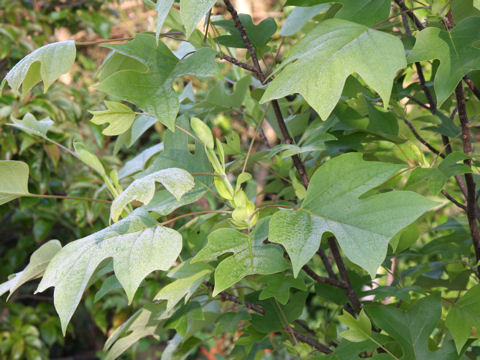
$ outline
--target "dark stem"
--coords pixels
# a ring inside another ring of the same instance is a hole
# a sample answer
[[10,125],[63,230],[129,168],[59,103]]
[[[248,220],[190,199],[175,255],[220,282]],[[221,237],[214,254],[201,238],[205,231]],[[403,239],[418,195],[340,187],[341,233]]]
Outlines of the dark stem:
[[341,257],[339,249],[335,239],[333,237],[329,237],[328,240],[331,249],[336,263],[341,277],[343,281],[347,286],[346,290],[346,294],[350,301],[356,313],[360,313],[361,309],[361,303],[353,289],[347,272],[343,261]]
[[454,204],[461,209],[465,211],[467,211],[467,210],[466,206],[462,204],[456,200],[448,193],[444,190],[441,190],[441,193],[449,200]]
[[419,30],[423,30],[425,27],[421,22],[416,16],[411,9],[408,8],[405,4],[403,0],[394,0],[397,5],[399,6],[402,11],[406,13],[415,24],[415,25]]
[[[477,263],[480,259],[480,235],[477,222],[476,208],[477,210],[476,201],[476,193],[475,184],[472,173],[468,173],[464,175],[467,189],[467,216],[472,237],[472,241],[474,246]],[[473,154],[470,130],[470,126],[467,115],[466,108],[466,104],[462,84],[461,83],[456,86],[455,92],[459,116],[462,132],[463,150],[466,155],[470,155]],[[472,160],[471,157],[464,160],[464,163],[471,168],[472,164]]]
[[465,81],[465,82],[469,87],[477,98],[478,99],[480,100],[480,90],[468,76],[464,76],[463,80]]
[[344,290],[348,287],[346,285],[344,282],[340,282],[339,280],[328,277],[324,277],[319,275],[312,270],[309,266],[305,265],[302,268],[311,278],[320,283],[331,285]]
[[443,154],[433,146],[421,136],[418,133],[411,122],[405,118],[402,119],[409,128],[417,140],[425,146],[431,151],[437,155],[445,159],[445,155]]
[[326,254],[324,250],[320,249],[317,252],[321,259],[330,278],[334,279],[338,279],[337,278],[333,270],[330,260]]
[[252,66],[248,64],[244,63],[233,57],[223,54],[220,55],[221,59],[225,60],[233,64],[251,72],[256,73],[256,69]]

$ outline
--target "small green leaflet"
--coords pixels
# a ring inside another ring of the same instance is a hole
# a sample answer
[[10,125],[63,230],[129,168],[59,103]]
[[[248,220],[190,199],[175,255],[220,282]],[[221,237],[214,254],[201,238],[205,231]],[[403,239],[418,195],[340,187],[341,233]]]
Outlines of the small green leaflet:
[[259,282],[265,284],[266,286],[262,291],[259,296],[259,300],[263,300],[274,297],[275,297],[281,305],[286,305],[290,297],[290,289],[295,288],[303,291],[307,291],[307,288],[304,282],[301,278],[294,278],[290,276],[283,274],[274,274],[272,275],[268,275],[260,279]]
[[54,304],[61,321],[62,329],[64,333],[69,322],[93,274],[102,261],[109,258],[113,258],[113,269],[118,280],[122,285],[130,302],[143,279],[152,272],[158,270],[167,271],[176,260],[182,248],[182,237],[177,231],[161,226],[155,226],[155,222],[143,209],[138,209],[120,222],[84,238],[71,242],[56,254],[49,264],[36,292],[41,292],[50,287],[55,287],[54,294]]
[[334,234],[346,256],[374,276],[378,267],[385,258],[389,241],[399,231],[414,221],[426,211],[437,204],[413,192],[403,191],[395,191],[373,195],[360,199],[361,195],[385,182],[401,169],[402,165],[377,162],[363,161],[361,153],[347,153],[328,161],[316,171],[311,180],[305,200],[299,210],[280,210],[271,218],[269,237],[270,241],[281,244],[286,250],[292,262],[294,275],[297,276],[302,266],[310,260],[318,249],[323,233],[328,232]]
[[105,168],[101,162],[95,154],[88,150],[88,148],[82,142],[78,141],[74,141],[73,145],[78,158],[88,166],[95,170],[100,176],[106,176]]
[[426,28],[419,33],[414,47],[408,57],[408,62],[416,62],[435,59],[439,59],[440,63],[434,79],[434,87],[437,99],[438,106],[442,105],[446,99],[450,96],[461,79],[471,71],[480,69],[480,49],[474,45],[480,40],[480,17],[468,17],[455,26],[450,32],[434,27]]
[[400,40],[392,35],[371,29],[366,26],[339,19],[329,19],[319,24],[302,39],[293,46],[287,58],[274,73],[276,77],[269,85],[261,100],[263,103],[273,99],[277,99],[295,93],[300,93],[305,99],[319,114],[322,119],[326,120],[335,107],[339,100],[346,80],[349,75],[356,73],[371,87],[378,92],[383,101],[384,107],[388,107],[394,77],[398,71],[406,66],[406,60],[403,46]]
[[[209,77],[214,76],[219,72],[215,59],[216,52],[209,48],[202,48],[180,60],[176,57],[166,45],[161,42],[156,44],[155,37],[145,34],[138,34],[134,40],[121,44],[106,45],[115,52],[111,57],[135,60],[135,67],[127,61],[124,68],[122,62],[105,62],[102,71],[111,74],[105,77],[97,87],[101,90],[113,96],[123,99],[136,105],[148,113],[153,115],[173,132],[175,128],[175,122],[179,109],[179,95],[173,90],[172,86],[175,79],[180,76],[189,75],[200,77]],[[146,69],[141,69],[138,65],[142,65]]]
[[56,79],[71,69],[75,60],[76,52],[75,42],[72,40],[52,43],[35,50],[20,61],[7,73],[5,80],[16,94],[23,83],[22,92],[24,95],[38,82],[43,81],[44,87],[44,92],[46,92]]
[[[450,331],[455,341],[456,347],[459,353],[467,341],[470,336],[473,336],[471,329],[474,328],[480,330],[480,285],[476,285],[465,293],[450,310],[448,313],[445,324]],[[478,338],[478,334],[474,337]]]
[[20,272],[11,275],[11,278],[6,283],[0,284],[0,295],[3,295],[6,291],[10,291],[7,300],[21,285],[42,275],[50,261],[61,248],[61,243],[57,240],[50,240],[37,249],[31,256],[28,265]]
[[12,124],[6,124],[19,129],[31,135],[39,136],[43,138],[47,137],[46,135],[49,129],[54,123],[51,119],[47,118],[42,120],[36,120],[35,116],[30,113],[26,113],[22,120],[14,119]]
[[192,117],[190,123],[191,127],[202,143],[209,149],[214,149],[214,140],[212,132],[208,126],[207,124],[206,124],[201,120],[195,117]]
[[27,164],[20,161],[0,160],[0,205],[4,204],[15,199],[29,194],[28,187],[29,168]]
[[266,275],[276,273],[285,270],[287,265],[283,258],[281,249],[275,245],[270,244],[262,245],[260,241],[249,240],[249,236],[233,229],[227,228],[222,228],[216,230],[209,234],[207,245],[190,261],[193,263],[200,261],[211,261],[223,254],[229,253],[233,254],[220,262],[215,271],[215,287],[213,292],[213,296],[228,288],[236,283],[246,276],[256,274],[261,274]]
[[133,181],[119,196],[115,198],[111,206],[110,216],[113,221],[117,222],[123,210],[131,201],[136,200],[141,202],[144,204],[148,204],[154,196],[155,192],[155,183],[159,182],[179,201],[182,196],[193,188],[194,184],[194,179],[188,172],[182,169],[174,168],[170,168],[161,170]]
[[335,16],[337,18],[347,20],[368,26],[374,25],[385,19],[389,16],[391,4],[391,0],[288,0],[286,5],[307,6],[313,6],[318,4],[333,3],[338,3],[342,5],[341,8]]
[[105,128],[102,132],[104,135],[111,136],[119,135],[127,131],[132,125],[135,119],[136,115],[134,111],[127,106],[121,103],[109,101],[105,101],[106,107],[107,105],[107,110],[97,111],[90,111],[91,114],[94,115],[90,122],[99,125],[109,123],[109,126]]
[[358,319],[355,319],[352,315],[345,311],[342,316],[338,316],[338,320],[345,325],[349,327],[349,329],[339,334],[342,337],[352,342],[360,342],[368,340],[372,338],[371,335],[372,333],[370,320],[363,309],[358,316]]
[[155,296],[154,300],[167,300],[167,306],[166,310],[169,311],[185,296],[185,303],[191,297],[197,288],[201,285],[203,281],[208,280],[208,278],[213,269],[209,264],[198,262],[192,265],[190,261],[186,261],[170,271],[167,276],[176,280],[162,288]]

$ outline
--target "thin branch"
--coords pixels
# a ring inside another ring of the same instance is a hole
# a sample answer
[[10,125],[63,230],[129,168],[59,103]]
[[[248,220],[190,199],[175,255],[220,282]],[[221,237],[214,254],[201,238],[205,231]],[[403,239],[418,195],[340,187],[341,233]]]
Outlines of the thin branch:
[[225,54],[220,54],[220,58],[229,62],[246,70],[251,72],[256,73],[256,69],[252,66],[248,64],[242,62],[235,58]]
[[416,16],[411,9],[406,6],[403,0],[394,0],[396,4],[400,7],[400,9],[408,15],[415,24],[416,26],[419,30],[423,30],[425,27],[421,22]]
[[330,278],[334,279],[338,279],[333,271],[332,265],[329,258],[328,257],[323,249],[319,249],[317,252],[317,253],[320,257]]
[[449,200],[454,204],[461,209],[465,211],[467,211],[467,210],[466,206],[462,204],[456,200],[448,193],[444,190],[441,190],[441,193]]
[[425,146],[431,151],[437,155],[445,159],[445,155],[443,154],[433,146],[421,136],[419,134],[416,130],[411,122],[405,118],[402,118],[404,122],[409,128],[417,140]]
[[478,99],[480,100],[480,90],[468,76],[464,76],[463,80],[465,81],[465,82],[469,87],[477,98]]
[[170,223],[174,222],[182,218],[198,215],[207,214],[228,214],[232,213],[232,211],[224,210],[206,210],[202,211],[198,211],[185,214],[172,218],[158,224],[159,225],[163,226]]
[[371,28],[375,28],[397,17],[408,13],[409,12],[416,10],[425,9],[425,6],[421,6],[423,7],[416,7],[411,9],[407,9],[403,10],[399,13],[392,15],[389,17],[371,26]]
[[361,309],[361,304],[359,299],[354,291],[349,278],[343,261],[341,257],[340,252],[335,239],[333,237],[329,237],[328,240],[331,249],[336,263],[341,277],[343,281],[347,286],[345,290],[346,294],[350,301],[356,313],[360,313]]
[[312,279],[320,283],[331,285],[338,288],[346,290],[344,289],[348,288],[344,282],[340,282],[339,280],[328,277],[324,277],[317,274],[307,265],[304,265],[302,268]]
[[70,196],[58,195],[51,195],[33,194],[29,193],[29,194],[22,195],[22,197],[29,197],[42,198],[57,199],[72,200],[76,200],[94,202],[109,204],[113,203],[112,202],[112,201],[100,199]]

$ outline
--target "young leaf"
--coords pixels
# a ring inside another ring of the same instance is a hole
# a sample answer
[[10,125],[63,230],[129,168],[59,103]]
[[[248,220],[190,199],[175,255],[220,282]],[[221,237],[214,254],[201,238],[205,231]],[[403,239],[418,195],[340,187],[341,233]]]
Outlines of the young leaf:
[[186,30],[186,37],[189,38],[194,30],[196,26],[212,7],[215,4],[216,0],[180,0],[180,4],[181,10],[180,14]]
[[373,195],[360,199],[361,195],[385,182],[404,166],[394,164],[363,161],[361,153],[348,153],[328,161],[316,171],[310,182],[305,199],[300,210],[281,210],[271,218],[269,240],[284,246],[291,260],[295,277],[303,266],[308,262],[318,249],[323,233],[330,232],[334,234],[346,256],[353,262],[365,269],[373,276],[385,257],[389,241],[397,232],[411,223],[426,211],[437,204],[413,192],[396,191]]
[[459,353],[472,333],[472,328],[480,329],[480,285],[476,285],[465,293],[456,303],[448,313],[445,324],[450,331],[455,341],[456,346]]
[[43,81],[44,87],[44,92],[46,92],[56,79],[70,70],[74,62],[76,54],[75,41],[69,40],[46,45],[34,51],[25,57],[14,66],[7,74],[5,79],[16,94],[23,83],[22,93],[25,94],[36,84],[40,81]]
[[97,125],[108,123],[110,124],[102,132],[104,135],[111,136],[119,135],[127,131],[132,125],[135,119],[136,115],[134,111],[127,106],[121,103],[109,101],[105,101],[106,107],[107,105],[107,110],[97,111],[90,111],[91,114],[94,115],[91,122]]
[[25,195],[29,195],[28,186],[29,168],[27,164],[20,161],[0,160],[0,205]]
[[90,279],[95,271],[102,261],[108,258],[113,258],[113,266],[115,275],[127,294],[129,303],[131,302],[138,287],[144,278],[153,271],[160,270],[166,271],[171,267],[177,258],[182,248],[182,237],[177,231],[161,226],[156,226],[152,218],[142,210],[138,209],[118,223],[86,237],[67,244],[50,262],[36,292],[41,292],[50,287],[55,287],[54,294],[54,304],[61,321],[63,333],[80,301]]
[[177,267],[172,270],[166,275],[177,280],[162,288],[155,296],[154,300],[167,300],[167,311],[171,310],[184,296],[186,303],[203,281],[207,280],[213,269],[210,265],[203,263],[198,263],[192,264],[187,261],[185,261]]
[[188,172],[182,169],[174,168],[164,169],[154,173],[133,181],[117,198],[115,198],[111,206],[110,215],[111,219],[116,222],[124,209],[131,201],[136,200],[141,202],[144,204],[148,204],[152,199],[155,193],[155,183],[160,182],[178,201],[186,193],[192,189],[194,185],[194,179]]
[[7,290],[10,293],[8,298],[22,285],[27,282],[34,279],[43,274],[48,264],[57,252],[61,250],[61,243],[57,240],[50,240],[37,249],[31,256],[28,265],[21,272],[14,274],[14,277],[8,281],[9,285],[4,290],[4,283],[0,285],[0,295],[3,295]]
[[39,136],[45,139],[48,129],[55,123],[51,119],[47,118],[42,120],[37,121],[34,115],[30,113],[26,113],[22,120],[13,119],[14,123],[9,125],[24,131],[29,134]]
[[370,320],[363,309],[358,316],[358,319],[356,319],[351,315],[347,312],[344,312],[342,316],[338,316],[339,321],[350,328],[349,329],[340,333],[339,335],[351,342],[360,342],[365,341],[371,339],[371,324]]
[[438,106],[442,105],[445,100],[450,96],[461,79],[471,71],[480,69],[480,49],[475,45],[480,39],[480,17],[468,17],[462,21],[450,31],[443,30],[436,27],[427,28],[421,31],[418,36],[414,47],[408,57],[408,62],[416,62],[434,59],[439,59],[440,63],[434,79],[434,87],[437,98]]
[[214,147],[214,142],[213,135],[209,127],[201,120],[195,117],[194,116],[191,120],[191,126],[195,133],[208,149],[213,149]]
[[303,38],[292,47],[288,57],[277,70],[275,79],[271,82],[261,100],[263,103],[273,99],[277,99],[295,93],[300,93],[305,99],[319,114],[322,119],[326,120],[339,100],[347,77],[353,73],[359,74],[368,85],[378,92],[383,101],[385,107],[388,106],[394,77],[398,71],[406,66],[406,62],[403,45],[399,39],[389,34],[374,30],[362,25],[339,19],[329,19],[318,25]]
[[[173,132],[175,128],[175,122],[179,109],[179,96],[172,88],[173,82],[178,76],[191,75],[199,77],[209,77],[217,74],[218,68],[215,59],[216,52],[209,48],[201,48],[194,53],[180,60],[176,57],[166,45],[161,42],[157,44],[154,36],[139,33],[134,40],[121,44],[106,45],[123,59],[134,59],[136,64],[143,65],[144,69],[128,67],[124,69],[118,67],[110,71],[111,75],[105,78],[97,87],[101,90],[111,95],[133,103],[146,112],[152,114]],[[114,65],[105,61],[104,66],[106,71]]]

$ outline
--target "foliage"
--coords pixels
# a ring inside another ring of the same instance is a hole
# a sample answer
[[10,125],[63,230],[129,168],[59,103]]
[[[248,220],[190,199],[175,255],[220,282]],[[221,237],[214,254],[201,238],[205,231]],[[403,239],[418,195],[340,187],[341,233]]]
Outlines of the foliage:
[[[61,321],[52,332],[70,333],[78,312],[87,309],[102,332],[109,335],[101,356],[110,359],[140,352],[145,344],[161,350],[161,358],[195,358],[213,349],[230,359],[284,358],[289,359],[475,359],[480,352],[478,291],[480,251],[479,212],[477,190],[476,122],[480,108],[478,41],[480,18],[473,2],[433,0],[419,6],[402,1],[290,0],[281,8],[282,17],[254,22],[250,16],[238,13],[230,1],[170,1],[144,2],[157,12],[156,33],[142,32],[131,38],[92,42],[110,51],[96,75],[96,101],[78,110],[93,115],[89,124],[63,119],[57,111],[39,110],[34,95],[45,99],[57,90],[53,81],[70,69],[81,44],[72,40],[44,45],[22,59],[4,76],[8,85],[0,111],[9,124],[2,129],[2,157],[0,167],[0,209],[16,207],[26,221],[37,216],[32,206],[55,203],[52,214],[69,223],[70,235],[58,230],[49,242],[51,231],[34,226],[38,247],[23,270],[15,272],[0,288],[13,298],[40,277],[35,293],[48,291]],[[5,346],[0,347],[9,356],[48,357],[34,320],[18,320],[12,312],[13,327],[1,334]],[[40,144],[35,153],[49,158],[49,162],[33,162],[26,150]],[[38,92],[42,80],[45,94]],[[100,110],[103,95],[106,109]]]

